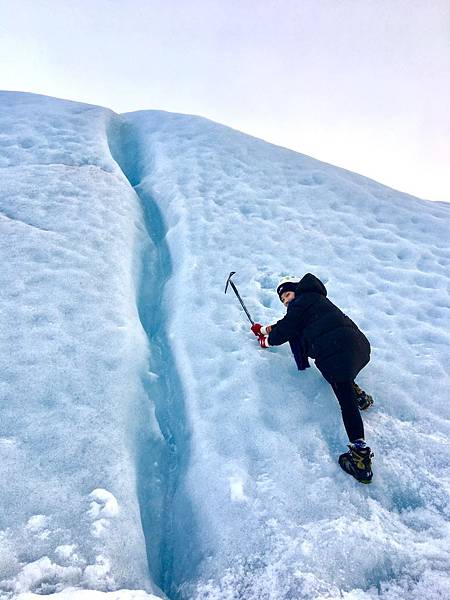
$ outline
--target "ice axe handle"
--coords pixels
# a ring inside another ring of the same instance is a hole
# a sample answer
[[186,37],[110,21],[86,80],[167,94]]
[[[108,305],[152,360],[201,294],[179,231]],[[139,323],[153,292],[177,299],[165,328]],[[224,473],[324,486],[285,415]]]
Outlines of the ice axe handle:
[[254,322],[249,313],[244,303],[241,298],[237,289],[234,283],[231,279],[231,277],[236,273],[234,272],[230,272],[230,274],[227,280],[225,289],[225,293],[227,292],[228,286],[230,284],[237,297],[248,318],[253,326]]

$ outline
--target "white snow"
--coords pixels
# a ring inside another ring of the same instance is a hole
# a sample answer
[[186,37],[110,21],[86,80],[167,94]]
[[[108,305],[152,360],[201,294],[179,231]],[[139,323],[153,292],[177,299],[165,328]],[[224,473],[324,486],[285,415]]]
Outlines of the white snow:
[[[68,588],[62,592],[50,595],[52,600],[158,600],[158,597],[150,594],[148,594],[141,590],[127,590],[123,589],[112,592],[106,592],[90,590],[83,590],[76,588]],[[17,596],[17,600],[42,600],[42,595],[31,593],[22,593]]]
[[119,507],[116,499],[109,491],[102,489],[97,489],[90,493],[90,497],[92,500],[89,515],[93,518],[98,518],[99,516],[108,517],[113,517],[117,515],[119,511]]
[[[44,593],[59,591],[67,585],[85,585],[104,590],[136,586],[152,591],[136,491],[136,447],[148,414],[142,403],[147,402],[139,374],[145,369],[147,341],[137,316],[136,299],[141,246],[147,243],[142,224],[142,210],[134,192],[109,154],[106,132],[115,115],[104,109],[24,94],[1,93],[0,98],[0,162],[2,175],[0,196],[1,316],[0,347],[1,437],[8,442],[1,445],[2,514],[0,524],[0,590],[13,594],[28,590]],[[77,545],[76,560],[61,563],[55,549],[72,543]],[[99,501],[101,524],[91,508],[94,501]]]
[[[0,244],[2,295],[0,302],[0,448],[1,452],[0,595],[27,600],[46,593],[58,598],[151,598],[161,586],[172,599],[388,599],[450,598],[450,393],[450,205],[417,200],[362,177],[196,117],[151,111],[117,115],[106,109],[26,94],[0,93]],[[367,440],[375,452],[373,484],[364,487],[338,469],[337,457],[347,443],[336,399],[316,368],[299,374],[287,347],[260,350],[237,299],[223,288],[230,270],[237,271],[234,279],[254,319],[265,324],[279,319],[284,311],[273,289],[282,275],[312,272],[325,282],[330,298],[357,322],[372,343],[372,360],[357,380],[376,400],[364,418]]]

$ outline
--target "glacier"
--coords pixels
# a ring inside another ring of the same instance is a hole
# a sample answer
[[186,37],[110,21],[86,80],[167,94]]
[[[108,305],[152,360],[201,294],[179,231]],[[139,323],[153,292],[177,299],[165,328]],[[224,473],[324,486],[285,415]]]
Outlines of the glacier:
[[[0,92],[0,244],[2,295],[0,302],[0,479],[2,483],[0,523],[0,598],[30,600],[46,594],[62,600],[75,598],[241,600],[311,600],[434,599],[450,597],[450,393],[450,205],[411,197],[361,176],[252,137],[199,117],[148,110],[119,115],[105,108],[25,93]],[[281,275],[313,272],[327,285],[329,297],[354,319],[372,342],[372,360],[357,380],[375,398],[375,406],[363,416],[367,440],[375,452],[373,484],[363,487],[339,470],[336,459],[347,443],[335,397],[316,369],[298,373],[287,347],[260,350],[237,299],[223,291],[230,270],[254,320],[270,324],[284,314],[274,288]]]

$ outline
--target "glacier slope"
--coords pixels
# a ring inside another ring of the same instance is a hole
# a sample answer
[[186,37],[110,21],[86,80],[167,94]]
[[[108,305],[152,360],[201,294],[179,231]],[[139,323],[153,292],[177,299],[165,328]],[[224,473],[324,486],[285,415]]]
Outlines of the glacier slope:
[[[355,597],[419,598],[425,589],[434,597],[449,591],[449,468],[449,329],[450,206],[414,199],[362,177],[194,117],[145,111],[124,116],[135,125],[144,148],[142,186],[159,205],[167,224],[167,238],[175,273],[167,283],[165,297],[170,317],[167,326],[185,393],[186,413],[191,429],[191,458],[186,480],[198,518],[198,548],[203,557],[196,570],[198,581],[183,583],[181,598],[325,598],[351,594]],[[248,330],[248,322],[235,298],[222,295],[227,272],[236,269],[238,285],[255,319],[271,323],[284,313],[273,289],[281,274],[314,272],[326,282],[331,298],[361,325],[373,344],[373,360],[361,375],[360,383],[375,395],[377,405],[366,417],[367,438],[375,452],[375,483],[367,490],[339,471],[335,460],[347,443],[334,396],[315,369],[298,374],[286,348],[261,352]]]
[[[353,599],[439,597],[449,592],[449,410],[448,406],[450,305],[449,206],[415,199],[356,175],[195,117],[148,111],[118,116],[105,109],[24,94],[0,94],[0,104],[7,110],[0,119],[1,209],[3,281],[1,443],[3,459],[1,479],[10,483],[2,498],[7,508],[1,520],[0,588],[8,594],[58,591],[71,586],[105,590],[127,587],[159,593],[151,578],[174,598],[344,598]],[[326,282],[330,297],[354,318],[372,341],[373,359],[358,381],[376,398],[376,407],[365,419],[367,438],[375,452],[375,482],[367,489],[340,472],[335,459],[346,443],[336,400],[315,368],[299,375],[286,348],[260,351],[235,298],[222,295],[227,272],[237,270],[237,283],[255,319],[271,323],[284,313],[273,289],[279,275],[312,271]]]

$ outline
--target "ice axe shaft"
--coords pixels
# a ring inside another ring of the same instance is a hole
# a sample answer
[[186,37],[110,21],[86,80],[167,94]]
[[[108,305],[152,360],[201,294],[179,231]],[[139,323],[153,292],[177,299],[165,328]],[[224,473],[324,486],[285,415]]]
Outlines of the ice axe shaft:
[[231,279],[235,272],[230,272],[230,273],[227,280],[225,288],[225,294],[226,294],[228,287],[228,285],[230,285],[235,293],[238,299],[248,318],[253,326],[254,322],[249,313],[234,283]]

